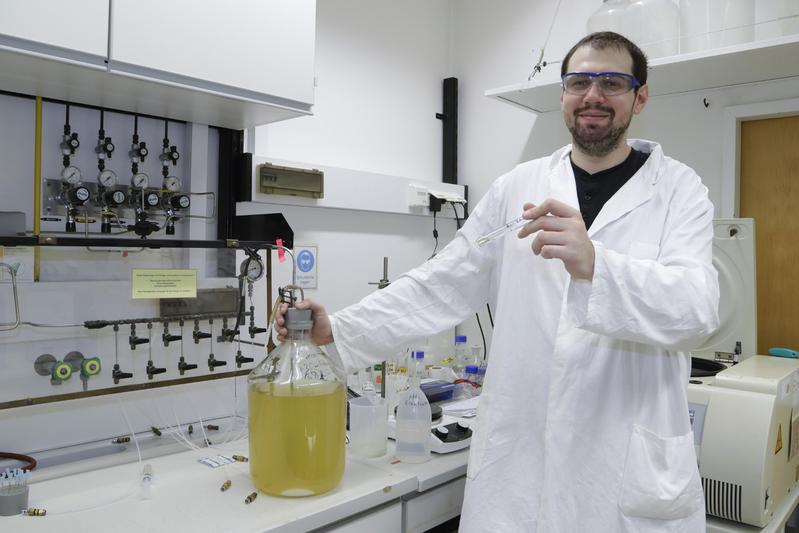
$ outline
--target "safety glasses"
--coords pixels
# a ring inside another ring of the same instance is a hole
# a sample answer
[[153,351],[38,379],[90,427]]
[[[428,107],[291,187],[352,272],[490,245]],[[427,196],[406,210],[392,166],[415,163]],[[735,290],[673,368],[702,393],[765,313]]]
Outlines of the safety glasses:
[[582,96],[589,92],[591,86],[595,84],[600,91],[606,96],[612,96],[621,95],[626,93],[641,86],[640,82],[633,76],[629,74],[617,72],[573,72],[562,75],[562,87],[567,93],[579,96]]

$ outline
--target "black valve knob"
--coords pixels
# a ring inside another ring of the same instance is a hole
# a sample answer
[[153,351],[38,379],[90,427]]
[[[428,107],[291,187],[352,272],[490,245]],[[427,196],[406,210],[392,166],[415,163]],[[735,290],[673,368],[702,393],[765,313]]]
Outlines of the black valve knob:
[[226,342],[233,342],[235,338],[238,333],[236,329],[223,328],[221,332],[221,341]]
[[165,347],[168,347],[170,342],[176,341],[182,339],[182,335],[174,335],[166,333],[162,334],[162,339]]
[[110,159],[115,149],[115,146],[112,141],[110,137],[105,137],[101,144],[101,148]]
[[263,328],[252,326],[251,325],[248,329],[251,338],[258,334],[263,333],[267,331],[267,328]]
[[101,227],[100,232],[106,234],[110,234],[112,230],[110,221],[107,217],[103,217],[102,221],[101,222]]
[[196,364],[190,364],[186,362],[184,357],[182,356],[181,356],[179,361],[178,368],[181,375],[183,375],[185,371],[196,369],[199,366]]
[[209,355],[208,363],[209,369],[210,371],[214,371],[215,367],[220,366],[224,366],[227,364],[226,361],[216,360],[213,353]]
[[237,351],[237,354],[235,359],[237,367],[237,368],[241,368],[242,364],[247,363],[253,362],[255,360],[252,358],[246,357],[242,355],[241,351]]
[[151,341],[147,338],[141,338],[136,336],[132,334],[132,335],[129,336],[129,343],[131,347],[132,350],[135,350],[137,345],[145,344],[150,342]]
[[169,153],[167,154],[173,165],[176,165],[180,155],[177,150],[177,146],[171,146],[169,149]]
[[210,333],[203,332],[198,329],[196,326],[193,332],[193,336],[195,344],[199,344],[199,340],[209,338],[213,335]]
[[146,368],[146,372],[148,376],[148,379],[152,380],[154,375],[155,375],[167,372],[166,368],[159,368],[155,366],[152,360],[148,360]]
[[66,223],[65,230],[68,233],[72,233],[76,232],[76,223],[74,219],[68,219]]
[[115,384],[118,384],[121,379],[125,379],[132,378],[134,374],[121,371],[119,364],[115,364],[112,371],[112,377]]
[[146,146],[146,142],[142,142],[140,143],[139,143],[135,151],[136,151],[136,155],[142,160],[140,161],[144,161],[145,157],[149,154],[149,150]]

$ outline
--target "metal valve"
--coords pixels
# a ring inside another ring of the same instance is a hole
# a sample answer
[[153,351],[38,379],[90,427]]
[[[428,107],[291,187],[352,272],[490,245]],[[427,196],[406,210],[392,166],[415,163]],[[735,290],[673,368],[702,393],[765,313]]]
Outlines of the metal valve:
[[186,362],[184,356],[181,356],[178,364],[178,368],[180,373],[180,375],[184,375],[185,370],[186,371],[195,369],[199,366],[196,364],[191,364]]
[[137,345],[149,343],[150,342],[148,338],[141,338],[136,336],[135,328],[135,324],[131,324],[131,332],[129,338],[129,343],[131,347],[131,350],[135,350]]
[[96,151],[99,156],[103,156],[111,158],[114,151],[115,147],[110,137],[105,137],[98,140],[98,146],[96,147]]
[[239,351],[238,349],[237,354],[235,359],[237,368],[241,368],[242,364],[247,363],[253,362],[254,360],[255,359],[243,356],[240,350]]
[[175,335],[169,334],[168,329],[168,323],[164,321],[164,331],[162,335],[162,339],[165,347],[169,346],[170,342],[176,341],[182,339],[182,335]]
[[227,364],[226,361],[216,360],[213,353],[212,352],[209,356],[208,361],[209,370],[213,372],[215,368],[216,367],[220,366],[224,366]]
[[164,373],[168,370],[165,368],[159,368],[155,366],[152,360],[148,360],[146,368],[146,372],[148,376],[148,379],[152,380],[154,375]]
[[200,339],[204,339],[212,337],[211,333],[202,332],[199,328],[199,321],[195,319],[195,323],[193,332],[193,336],[195,344],[199,344]]
[[64,135],[63,140],[60,146],[62,150],[62,154],[67,155],[74,155],[80,144],[78,133],[70,133],[68,125],[64,127]]
[[112,371],[112,377],[115,384],[118,384],[121,379],[125,379],[132,378],[134,374],[130,373],[124,372],[120,370],[120,364],[115,364]]

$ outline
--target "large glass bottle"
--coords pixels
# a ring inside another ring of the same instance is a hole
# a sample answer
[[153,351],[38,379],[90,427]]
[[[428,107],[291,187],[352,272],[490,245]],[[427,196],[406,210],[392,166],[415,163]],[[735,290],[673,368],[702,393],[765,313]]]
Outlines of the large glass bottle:
[[289,308],[285,316],[288,338],[248,375],[250,472],[255,486],[266,494],[289,497],[306,496],[323,493],[336,487],[342,478],[345,464],[345,431],[346,399],[345,378],[342,369],[325,355],[308,337],[312,325],[311,311]]

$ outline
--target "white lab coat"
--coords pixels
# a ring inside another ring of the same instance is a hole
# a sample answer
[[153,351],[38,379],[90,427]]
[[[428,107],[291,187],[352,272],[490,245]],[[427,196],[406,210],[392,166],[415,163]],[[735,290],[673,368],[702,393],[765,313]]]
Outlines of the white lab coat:
[[495,182],[451,243],[432,260],[398,278],[391,286],[332,316],[333,332],[339,353],[348,368],[361,368],[403,349],[412,338],[428,335],[463,322],[488,301],[495,310],[495,328],[469,461],[461,532],[544,533],[656,532],[703,533],[705,529],[704,503],[689,420],[686,389],[690,371],[689,350],[718,328],[718,280],[712,264],[713,207],[698,176],[690,168],[663,155],[660,145],[646,141],[629,141],[638,150],[652,153],[642,168],[607,202],[588,231],[596,252],[593,281],[572,281],[560,260],[548,260],[531,253],[532,236],[520,241],[514,234],[479,249],[474,240],[521,213],[523,202],[539,203],[550,197],[578,207],[569,145],[547,157],[521,164]]

